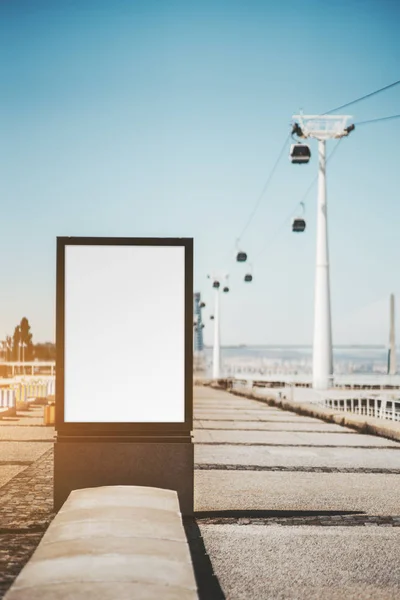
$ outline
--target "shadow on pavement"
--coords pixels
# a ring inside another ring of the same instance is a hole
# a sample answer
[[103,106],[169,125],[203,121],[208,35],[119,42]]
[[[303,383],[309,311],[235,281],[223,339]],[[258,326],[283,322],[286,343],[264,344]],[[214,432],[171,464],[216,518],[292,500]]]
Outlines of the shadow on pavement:
[[183,523],[190,550],[193,565],[198,589],[199,600],[226,600],[225,596],[219,583],[218,577],[214,574],[211,562],[206,550],[200,530],[195,520],[190,518],[184,518]]

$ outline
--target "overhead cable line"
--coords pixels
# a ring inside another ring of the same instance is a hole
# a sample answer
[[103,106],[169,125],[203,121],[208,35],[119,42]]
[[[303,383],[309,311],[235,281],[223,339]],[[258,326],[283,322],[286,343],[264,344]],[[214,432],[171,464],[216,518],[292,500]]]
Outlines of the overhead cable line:
[[253,219],[259,207],[261,201],[269,185],[273,175],[282,157],[285,150],[290,137],[290,133],[285,139],[284,143],[281,149],[277,159],[269,175],[261,193],[248,220],[238,238],[240,240],[249,226]]
[[[254,260],[257,260],[264,251],[269,248],[296,212],[299,205],[303,204],[308,195],[318,179],[318,173],[314,178],[299,202],[297,203],[295,207],[291,212],[281,224],[279,228],[275,234],[261,250],[256,256]],[[343,138],[340,138],[338,142],[330,154],[327,158],[326,163],[331,160],[340,144]]]
[[[293,136],[293,130],[287,136],[276,161],[271,171],[260,195],[257,200],[257,201],[249,218],[236,241],[236,247],[251,223],[260,205],[262,199],[269,185],[273,175],[281,159],[289,139]],[[321,114],[321,116],[328,115],[341,109],[352,105],[366,99],[400,84],[400,79],[388,85],[347,103]],[[400,115],[392,115],[394,116],[385,117],[377,119],[369,120],[356,123],[357,126],[392,119],[400,118]],[[305,195],[307,195],[313,186],[318,176],[312,181],[312,182]],[[331,158],[336,150],[338,144],[331,154],[329,158]],[[285,224],[292,215],[292,214],[285,220]],[[229,256],[232,255],[230,251]]]
[[400,118],[400,114],[396,115],[393,115],[391,116],[374,119],[363,121],[354,124],[356,125],[356,126],[383,121],[388,120]]
[[[270,247],[277,237],[282,230],[287,224],[296,212],[298,206],[304,203],[305,200],[318,179],[318,173],[314,178],[301,199],[296,205],[293,211],[288,215],[279,228],[276,232],[275,236],[271,239],[270,239],[268,244],[264,246],[260,252],[256,255],[255,260],[257,260],[261,254],[263,254],[268,247]],[[400,118],[400,114],[374,119],[368,120],[355,123],[356,126],[367,124],[374,123],[386,120],[395,119]],[[327,163],[333,157],[339,145],[343,138],[340,138],[338,142],[327,159]]]
[[335,112],[349,106],[361,101],[372,96],[384,91],[397,85],[400,84],[400,80],[386,86],[375,91],[365,95],[357,99],[342,105],[324,113],[322,113],[322,116]]
[[[272,246],[272,244],[276,239],[283,229],[288,223],[292,218],[297,211],[297,207],[298,207],[300,203],[297,203],[295,207],[291,212],[281,224],[279,228],[276,230],[275,235],[271,238],[269,239],[267,243],[256,256],[254,260],[256,261],[265,251],[267,249]],[[313,186],[310,186],[310,190],[311,188]]]
[[229,261],[231,257],[238,245],[245,232],[251,223],[259,207],[261,201],[269,185],[273,175],[282,157],[287,144],[291,136],[290,132],[285,139],[284,143],[279,153],[278,157],[273,166],[263,187],[262,191],[259,196],[251,214],[246,223],[240,234],[236,239],[235,245],[229,253],[226,258],[225,262]]

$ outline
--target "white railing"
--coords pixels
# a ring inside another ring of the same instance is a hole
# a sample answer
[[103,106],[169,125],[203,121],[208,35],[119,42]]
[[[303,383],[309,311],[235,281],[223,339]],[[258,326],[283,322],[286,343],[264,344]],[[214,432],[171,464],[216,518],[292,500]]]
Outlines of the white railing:
[[284,384],[280,387],[278,382],[276,382],[279,389],[274,389],[274,385],[270,383],[265,387],[258,386],[252,379],[239,379],[233,378],[228,380],[228,388],[234,390],[251,393],[255,388],[260,393],[268,395],[272,395],[280,399],[284,398],[299,403],[304,402],[317,404],[334,410],[372,417],[400,422],[400,394],[396,393],[378,394],[373,394],[363,391],[356,392],[350,395],[344,390],[340,390],[331,391],[336,397],[330,397],[330,392],[319,391],[308,388],[300,388],[296,386]]
[[[289,372],[282,369],[276,369],[258,368],[244,364],[240,366],[234,366],[231,364],[225,364],[223,370],[227,378],[240,378],[263,382],[282,382],[288,385],[300,385],[312,387],[312,375],[311,371],[306,373],[293,372]],[[343,388],[350,389],[375,389],[379,390],[388,389],[400,389],[400,374],[394,375],[389,375],[377,373],[355,374],[344,374],[336,373],[334,376],[334,387],[339,389]]]
[[14,391],[16,395],[16,402],[26,402],[28,398],[45,398],[52,395],[55,395],[55,378],[50,380],[40,381],[36,381],[34,384],[30,381],[21,381],[13,383],[9,388]]
[[0,389],[0,408],[11,408],[15,407],[16,403],[16,391],[11,389]]
[[344,398],[326,398],[319,404],[335,410],[384,419],[400,422],[400,398],[392,398],[369,396],[368,397]]
[[17,402],[20,403],[27,402],[28,398],[45,398],[55,395],[55,378],[51,379],[52,380],[37,381],[33,383],[30,381],[16,381],[14,380],[10,383],[8,388],[4,387],[0,387],[0,408],[10,408],[15,407]]

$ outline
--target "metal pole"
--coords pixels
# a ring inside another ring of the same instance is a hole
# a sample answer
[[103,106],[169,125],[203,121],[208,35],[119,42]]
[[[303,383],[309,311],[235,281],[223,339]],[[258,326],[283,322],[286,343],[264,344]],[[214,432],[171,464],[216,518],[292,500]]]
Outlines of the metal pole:
[[215,301],[214,324],[214,335],[213,358],[213,379],[220,379],[220,308],[219,304],[220,300],[219,295],[220,297],[219,289],[215,287]]
[[314,326],[313,361],[313,388],[323,390],[327,389],[333,385],[332,333],[331,328],[331,318],[330,295],[328,238],[327,223],[326,178],[326,140],[318,140],[319,160],[317,227],[316,266],[315,293]]

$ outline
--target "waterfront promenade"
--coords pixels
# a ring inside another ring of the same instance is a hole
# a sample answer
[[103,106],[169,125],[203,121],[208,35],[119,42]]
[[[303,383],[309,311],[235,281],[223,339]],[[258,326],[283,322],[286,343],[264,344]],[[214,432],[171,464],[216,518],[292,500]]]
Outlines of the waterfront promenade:
[[[195,468],[195,521],[186,521],[185,526],[191,549],[201,600],[360,599],[386,600],[400,597],[400,560],[398,554],[400,539],[400,443],[380,437],[359,434],[350,429],[268,406],[263,402],[237,396],[208,387],[196,386],[194,414]],[[43,425],[43,407],[33,405],[28,412],[18,412],[17,417],[0,420],[0,599],[34,550],[52,518],[52,442],[54,429]]]
[[400,597],[400,560],[398,552],[400,541],[400,444],[385,438],[361,434],[347,428],[272,407],[258,401],[236,396],[208,387],[195,387],[195,500],[197,522],[216,577],[212,593],[203,597],[228,600],[393,599]]

